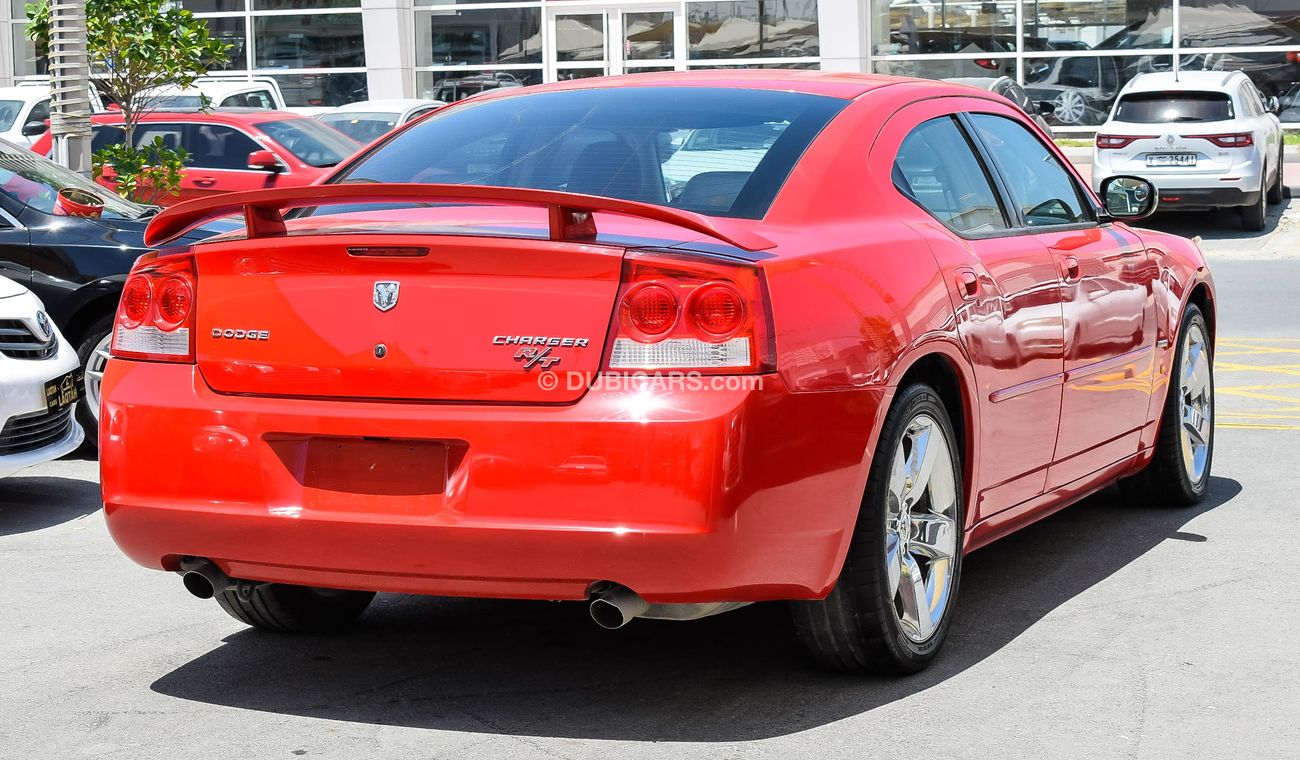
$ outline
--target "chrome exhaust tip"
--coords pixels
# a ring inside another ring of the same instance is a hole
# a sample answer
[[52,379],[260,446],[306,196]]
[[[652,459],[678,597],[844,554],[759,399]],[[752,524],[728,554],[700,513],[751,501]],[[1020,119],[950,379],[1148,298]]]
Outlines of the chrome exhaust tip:
[[234,581],[222,571],[214,563],[206,559],[196,558],[182,561],[181,566],[182,581],[185,588],[194,596],[200,599],[211,599],[218,593],[234,586]]

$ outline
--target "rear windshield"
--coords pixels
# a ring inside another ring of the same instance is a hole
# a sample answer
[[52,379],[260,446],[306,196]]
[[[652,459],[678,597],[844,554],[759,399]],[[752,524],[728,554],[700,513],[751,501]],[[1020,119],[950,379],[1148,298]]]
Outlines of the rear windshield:
[[1227,94],[1215,92],[1153,92],[1126,95],[1120,99],[1114,117],[1115,121],[1152,124],[1159,123],[1202,122],[1229,120],[1233,118],[1232,102]]
[[360,148],[360,144],[340,132],[313,119],[299,118],[256,123],[256,127],[309,166],[321,168],[335,166]]
[[847,101],[802,93],[733,89],[655,87],[630,87],[541,93],[487,100],[446,109],[400,134],[345,171],[337,181],[356,182],[470,184],[566,191],[680,208],[716,216],[761,219],[806,147]]

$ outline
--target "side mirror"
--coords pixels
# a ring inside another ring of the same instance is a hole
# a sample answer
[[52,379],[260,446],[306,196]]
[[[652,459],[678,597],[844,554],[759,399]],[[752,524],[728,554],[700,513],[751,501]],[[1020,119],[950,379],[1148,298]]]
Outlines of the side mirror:
[[1143,219],[1154,213],[1158,204],[1158,194],[1154,185],[1148,180],[1133,176],[1118,175],[1109,178],[1103,182],[1100,193],[1107,215],[1112,219],[1130,221]]
[[1046,117],[1054,115],[1056,111],[1056,104],[1052,101],[1037,101],[1035,104],[1038,115]]
[[1276,114],[1280,114],[1282,109],[1279,97],[1270,95],[1265,100],[1265,108],[1271,113]]
[[283,168],[279,160],[271,150],[258,150],[250,153],[248,157],[247,164],[248,168],[252,170],[268,171],[274,173],[280,172]]
[[41,121],[32,121],[25,124],[22,128],[21,132],[24,137],[35,137],[44,134],[47,129],[45,122]]

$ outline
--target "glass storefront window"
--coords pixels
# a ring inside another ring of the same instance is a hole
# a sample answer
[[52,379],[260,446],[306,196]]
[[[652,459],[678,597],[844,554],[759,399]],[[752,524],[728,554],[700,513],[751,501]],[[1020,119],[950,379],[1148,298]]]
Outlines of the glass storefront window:
[[242,12],[246,10],[245,0],[180,0],[179,6],[196,14],[215,12]]
[[1180,9],[1181,46],[1185,48],[1259,46],[1300,46],[1300,5],[1293,2],[1278,2],[1274,0],[1183,0]]
[[541,8],[510,8],[504,9],[420,11],[416,15],[416,66],[539,63],[542,59]]
[[452,102],[489,90],[537,84],[542,83],[542,69],[522,69],[502,70],[480,69],[430,71],[417,71],[416,76],[417,97]]
[[887,58],[874,61],[874,72],[878,74],[915,77],[931,79],[972,78],[993,78],[1001,76],[1015,77],[1016,61],[1011,57],[999,57],[997,58],[921,59],[894,60]]
[[1171,70],[1173,57],[1165,55],[1102,56],[1069,56],[1046,58],[1030,58],[1025,60],[1025,91],[1035,103],[1052,103],[1052,111],[1045,116],[1051,126],[1079,127],[1096,126],[1105,122],[1120,88],[1139,73]]
[[787,0],[781,3],[770,0],[747,0],[743,2],[691,2],[687,4],[690,59],[713,59],[757,57],[805,57],[819,55],[818,9],[816,0]]
[[48,75],[48,61],[43,46],[39,49],[33,41],[27,38],[24,24],[12,24],[12,34],[14,57],[14,72],[16,76]]
[[1025,49],[1030,51],[1103,49],[1111,50],[1166,49],[1173,45],[1173,29],[1172,0],[1085,0],[1081,3],[1064,0],[1025,0],[1023,9]]
[[626,60],[652,60],[673,59],[675,49],[673,12],[625,12],[623,16],[624,38],[624,56]]
[[342,14],[278,15],[254,17],[255,66],[260,69],[284,69],[360,67],[365,65],[365,54],[361,15],[354,13]]
[[228,61],[224,66],[213,67],[213,70],[243,70],[247,68],[247,32],[245,19],[241,17],[218,17],[204,19],[208,27],[210,36],[228,45],[227,53]]
[[253,10],[306,10],[340,8],[356,8],[361,7],[361,0],[253,0]]
[[601,61],[605,59],[605,14],[577,14],[558,16],[556,20],[556,41],[555,60],[559,62],[592,61]]
[[928,3],[909,0],[872,0],[874,16],[872,49],[875,55],[885,55],[1005,53],[1017,50],[1015,28],[1015,2],[951,3]]
[[367,99],[367,75],[363,72],[337,72],[333,73],[268,74],[278,82],[287,105],[291,107],[308,107],[335,106]]

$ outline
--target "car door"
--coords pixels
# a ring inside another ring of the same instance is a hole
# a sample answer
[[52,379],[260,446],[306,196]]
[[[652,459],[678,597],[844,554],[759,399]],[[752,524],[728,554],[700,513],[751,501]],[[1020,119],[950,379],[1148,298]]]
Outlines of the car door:
[[1154,379],[1155,303],[1153,291],[1156,269],[1139,236],[1122,224],[1100,224],[1090,197],[1062,158],[1021,121],[994,114],[976,113],[967,118],[999,172],[1024,230],[1048,252],[1063,280],[1061,298],[1064,320],[1064,379],[1061,403],[1061,419],[1046,487],[1050,491],[1093,473],[1138,452],[1141,430],[1147,421]]
[[[1059,271],[1047,250],[1033,238],[1018,233],[985,158],[977,153],[967,125],[951,113],[957,105],[947,99],[912,105],[890,119],[874,150],[894,151],[894,187],[919,208],[907,221],[926,241],[949,285],[956,317],[956,328],[972,364],[980,423],[975,480],[981,490],[975,501],[980,520],[1043,494],[1060,415],[1063,350],[1063,330]],[[975,105],[989,101],[962,99]]]
[[190,154],[183,184],[183,197],[187,199],[234,191],[265,189],[274,187],[280,174],[268,171],[247,168],[250,153],[266,149],[241,130],[230,126],[211,123],[192,122],[187,124],[184,136],[184,146]]
[[[163,148],[174,150],[185,146],[183,140],[185,125],[179,122],[160,122],[147,121],[136,126],[133,138],[136,149],[144,149],[160,141]],[[142,187],[141,196],[148,202],[166,206],[196,197],[190,182],[189,171],[185,169],[182,173],[179,195],[166,195],[156,194]]]

